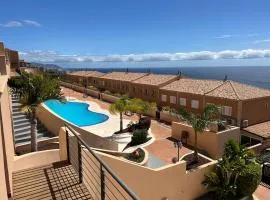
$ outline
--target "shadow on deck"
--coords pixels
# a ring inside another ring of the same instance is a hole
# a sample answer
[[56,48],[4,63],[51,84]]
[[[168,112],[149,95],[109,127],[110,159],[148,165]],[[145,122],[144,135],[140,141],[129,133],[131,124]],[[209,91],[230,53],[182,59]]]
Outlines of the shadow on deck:
[[79,179],[75,171],[71,165],[64,162],[59,162],[35,168],[33,168],[24,170],[13,173],[14,200],[25,200],[29,199],[33,200],[50,199],[54,200],[67,199],[75,199],[82,200],[91,199],[90,194],[84,184],[79,182]]

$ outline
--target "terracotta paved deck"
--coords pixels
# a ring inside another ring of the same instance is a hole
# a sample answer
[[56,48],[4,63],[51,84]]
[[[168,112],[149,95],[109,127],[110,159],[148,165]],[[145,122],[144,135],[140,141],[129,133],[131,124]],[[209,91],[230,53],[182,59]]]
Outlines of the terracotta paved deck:
[[254,195],[257,199],[262,200],[269,200],[270,198],[270,186],[269,188],[262,185],[259,185],[259,186],[255,192]]
[[[166,162],[167,163],[172,163],[172,158],[177,156],[177,150],[174,146],[173,142],[167,139],[171,136],[171,127],[155,120],[151,120],[151,131],[152,133],[156,139],[156,141],[150,145],[144,148],[148,151],[148,152],[154,155],[158,158]],[[103,109],[109,109],[110,103],[105,102],[95,98],[89,96],[85,98],[82,93],[74,91],[70,89],[62,87],[64,95],[74,97],[80,100],[83,100],[92,101],[96,103]],[[191,150],[187,148],[183,147],[180,151],[180,157],[187,153],[191,152]],[[124,118],[130,120],[134,121],[138,121],[138,117],[135,115],[131,116],[131,117],[124,115]]]
[[78,177],[74,170],[72,166],[62,162],[49,165],[24,170],[13,173],[14,195],[13,199],[16,200],[45,200],[53,199],[51,200],[71,199],[82,200],[91,199],[90,195],[83,183],[79,183]]

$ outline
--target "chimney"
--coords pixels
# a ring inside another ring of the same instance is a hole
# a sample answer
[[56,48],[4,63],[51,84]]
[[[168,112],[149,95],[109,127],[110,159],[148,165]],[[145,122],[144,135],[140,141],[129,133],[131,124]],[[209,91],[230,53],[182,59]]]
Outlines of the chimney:
[[223,81],[224,81],[224,82],[228,80],[228,78],[226,74]]
[[179,69],[177,73],[178,79],[179,80],[182,76],[183,75],[182,71],[179,71]]

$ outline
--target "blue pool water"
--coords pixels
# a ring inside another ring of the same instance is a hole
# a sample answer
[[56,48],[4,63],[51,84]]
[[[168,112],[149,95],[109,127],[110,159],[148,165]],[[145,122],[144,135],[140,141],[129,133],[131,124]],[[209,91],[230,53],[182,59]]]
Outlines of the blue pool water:
[[67,101],[63,103],[57,100],[49,100],[43,103],[45,104],[45,105],[58,115],[69,122],[81,127],[82,126],[88,126],[93,125],[104,122],[104,121],[108,120],[109,117],[107,115],[95,112],[88,110],[89,106],[89,104],[78,102],[73,102]]

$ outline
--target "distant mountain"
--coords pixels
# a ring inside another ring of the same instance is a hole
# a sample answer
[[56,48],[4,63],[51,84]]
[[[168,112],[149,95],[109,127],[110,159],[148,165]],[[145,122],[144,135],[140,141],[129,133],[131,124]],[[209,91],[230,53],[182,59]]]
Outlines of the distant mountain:
[[41,67],[49,69],[65,70],[63,68],[57,65],[53,64],[48,64],[38,63],[32,62],[31,65],[35,67]]

